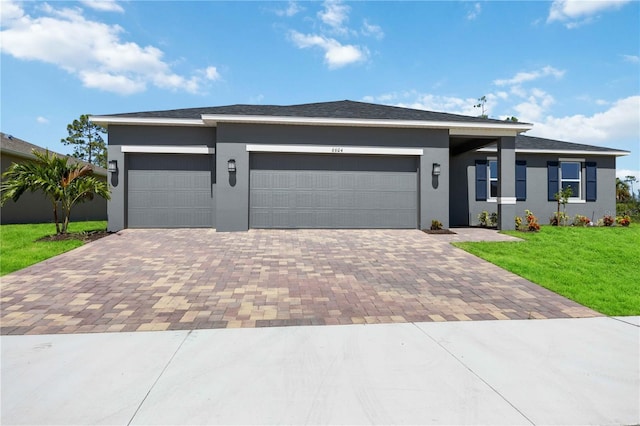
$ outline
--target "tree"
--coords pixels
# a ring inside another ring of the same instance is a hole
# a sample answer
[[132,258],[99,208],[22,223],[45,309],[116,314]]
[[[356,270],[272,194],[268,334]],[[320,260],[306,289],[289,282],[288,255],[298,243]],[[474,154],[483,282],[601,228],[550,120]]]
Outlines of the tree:
[[60,140],[64,145],[73,145],[74,149],[73,156],[86,162],[106,168],[107,156],[106,144],[101,134],[106,134],[105,128],[90,121],[88,115],[80,115],[80,118],[75,120],[67,126],[69,137]]
[[[12,163],[2,176],[3,181],[0,187],[0,206],[10,199],[15,202],[27,191],[33,192],[41,191],[51,203],[56,227],[56,234],[66,234],[72,207],[79,203],[93,199],[94,194],[106,199],[111,199],[107,182],[92,175],[93,171],[91,166],[78,163],[68,164],[68,157],[63,157],[47,152],[41,152],[34,149],[32,152],[37,159],[20,163]],[[62,213],[63,220],[60,224],[59,211]]]
[[517,122],[519,121],[517,117],[513,116],[506,118],[505,121],[510,122]]
[[474,108],[479,108],[481,109],[481,113],[480,117],[484,118],[488,118],[485,108],[487,100],[486,96],[481,96],[483,97],[478,98],[478,104],[474,104]]
[[[567,187],[554,194],[554,197],[557,202],[557,212],[555,213],[554,224],[558,226],[562,225],[561,224],[561,220],[565,225],[567,220],[566,211],[566,205],[568,201],[572,194],[572,190],[571,186],[567,186]],[[562,205],[562,211],[560,210]]]
[[629,185],[624,181],[619,178],[616,178],[616,201],[619,202],[625,202],[630,201],[631,197],[629,189]]
[[631,195],[631,197],[635,199],[635,192],[633,186],[634,183],[638,182],[637,178],[635,176],[631,175],[626,175],[628,176],[625,176],[624,182],[628,184],[630,186],[631,190],[630,189]]

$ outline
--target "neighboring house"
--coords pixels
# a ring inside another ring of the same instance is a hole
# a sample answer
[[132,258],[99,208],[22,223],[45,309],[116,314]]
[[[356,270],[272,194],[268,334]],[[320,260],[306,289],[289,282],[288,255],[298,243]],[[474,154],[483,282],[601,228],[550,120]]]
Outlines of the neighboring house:
[[[5,224],[38,223],[53,222],[53,214],[51,202],[40,192],[32,192],[26,191],[17,202],[9,200],[0,208],[0,223]],[[45,149],[4,133],[0,133],[1,137],[0,152],[1,170],[3,174],[12,163],[18,163],[37,158],[32,153],[33,149],[44,152]],[[94,197],[94,199],[74,206],[72,210],[70,219],[74,221],[95,220],[107,220],[107,201],[100,197]],[[92,165],[95,175],[106,178],[107,174],[106,169]],[[68,161],[89,164],[70,157]],[[55,154],[61,156],[63,154]]]
[[552,195],[562,186],[573,185],[577,190],[567,213],[598,217],[615,212],[615,158],[629,152],[522,136],[533,125],[521,123],[349,101],[340,101],[287,106],[240,105],[94,116],[91,121],[108,127],[108,151],[111,173],[112,200],[108,203],[109,229],[160,227],[212,227],[220,231],[242,231],[255,228],[428,228],[433,220],[440,220],[445,227],[474,225],[481,210],[499,212],[501,229],[514,229],[514,215],[524,215],[524,208],[534,211],[544,223],[557,206]]

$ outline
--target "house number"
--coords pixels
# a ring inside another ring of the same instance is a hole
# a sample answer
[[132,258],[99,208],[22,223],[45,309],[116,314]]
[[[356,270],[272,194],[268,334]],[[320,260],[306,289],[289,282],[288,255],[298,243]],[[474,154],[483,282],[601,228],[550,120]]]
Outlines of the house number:
[[332,153],[343,153],[344,149],[340,147],[333,147],[332,149]]

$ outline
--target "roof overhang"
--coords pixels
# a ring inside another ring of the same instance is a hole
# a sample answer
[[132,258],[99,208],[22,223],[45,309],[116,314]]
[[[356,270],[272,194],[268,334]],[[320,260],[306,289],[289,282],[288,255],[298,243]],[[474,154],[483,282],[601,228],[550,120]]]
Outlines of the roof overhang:
[[[547,154],[570,155],[587,155],[610,156],[625,156],[630,154],[630,151],[616,150],[599,151],[581,150],[562,150],[530,149],[520,149],[516,148],[514,152],[524,154]],[[476,150],[479,152],[493,153],[497,152],[497,148],[493,147],[486,147]]]
[[129,125],[152,126],[205,126],[205,123],[200,119],[185,119],[163,118],[153,118],[131,117],[105,116],[90,116],[89,118],[91,122],[106,127],[110,125]]
[[532,125],[528,124],[490,123],[443,121],[395,120],[389,119],[360,119],[338,118],[299,117],[265,116],[231,115],[202,115],[202,121],[208,125],[215,126],[219,123],[299,125],[355,127],[415,128],[440,129],[448,129],[451,135],[474,135],[483,134],[494,136],[514,136],[520,133],[531,129]]
[[533,125],[524,123],[493,123],[446,121],[429,121],[407,120],[331,118],[248,115],[233,115],[223,114],[213,115],[203,114],[200,119],[154,118],[109,116],[91,116],[90,121],[103,126],[116,125],[159,126],[190,126],[215,127],[220,123],[247,124],[271,124],[313,126],[369,127],[402,128],[437,129],[445,129],[453,136],[486,136],[490,137],[513,136],[532,129]]

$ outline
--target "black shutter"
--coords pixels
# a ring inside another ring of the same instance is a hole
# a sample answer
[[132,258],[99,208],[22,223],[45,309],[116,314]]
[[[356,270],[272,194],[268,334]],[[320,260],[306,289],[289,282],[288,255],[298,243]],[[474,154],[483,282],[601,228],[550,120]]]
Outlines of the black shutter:
[[516,201],[526,201],[526,161],[522,160],[516,160],[515,177],[516,175]]
[[596,201],[597,195],[597,170],[595,162],[585,162],[586,170],[586,201]]
[[556,161],[547,161],[548,171],[548,201],[555,201],[555,195],[559,190],[559,178],[558,167],[559,163]]
[[487,160],[476,160],[475,165],[476,195],[476,201],[486,201],[487,197]]

